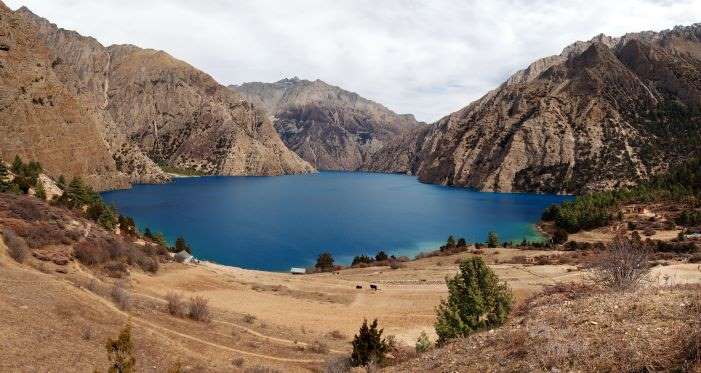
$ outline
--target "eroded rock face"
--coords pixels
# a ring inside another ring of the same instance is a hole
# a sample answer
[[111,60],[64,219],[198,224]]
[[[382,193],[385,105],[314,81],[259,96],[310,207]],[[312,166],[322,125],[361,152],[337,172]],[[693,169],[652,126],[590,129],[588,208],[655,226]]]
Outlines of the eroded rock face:
[[279,81],[275,83],[249,83],[228,87],[239,93],[247,100],[264,109],[273,118],[276,129],[287,146],[319,169],[332,170],[351,170],[366,169],[365,165],[373,155],[382,149],[389,140],[402,138],[406,134],[414,129],[423,126],[410,115],[398,115],[383,106],[337,87],[329,85],[319,80],[311,81],[294,78]]
[[99,121],[61,81],[52,68],[51,53],[37,36],[36,28],[22,16],[14,13],[0,2],[0,156],[9,161],[16,155],[41,162],[46,172],[53,177],[64,175],[68,177],[81,176],[90,184],[99,189],[129,185],[127,178],[117,170],[115,163],[101,134]]
[[[701,101],[701,24],[658,33],[646,32],[612,38],[601,35],[588,42],[578,42],[566,48],[561,55],[544,58],[515,74],[498,88],[461,110],[438,121],[428,133],[421,133],[409,144],[422,144],[413,148],[395,144],[398,151],[417,161],[405,170],[416,175],[424,182],[470,187],[490,191],[582,192],[612,188],[637,183],[698,151],[701,122],[699,116]],[[383,154],[385,168],[395,153]]]
[[[163,182],[170,178],[161,168],[195,170],[205,174],[228,175],[277,175],[293,173],[313,172],[314,168],[286,147],[265,115],[235,93],[220,85],[208,75],[162,51],[150,50],[127,45],[105,47],[92,38],[59,28],[25,8],[20,8],[13,16],[22,21],[40,46],[46,62],[43,66],[54,78],[63,91],[74,100],[91,120],[89,127],[94,131],[102,147],[106,148],[112,171],[121,176],[122,182],[118,184],[102,179],[101,189],[126,186],[130,182]],[[80,157],[82,162],[89,164],[94,160],[90,157]],[[14,139],[18,132],[8,131],[8,135]],[[31,147],[39,142],[28,142]],[[92,144],[91,138],[83,138]]]

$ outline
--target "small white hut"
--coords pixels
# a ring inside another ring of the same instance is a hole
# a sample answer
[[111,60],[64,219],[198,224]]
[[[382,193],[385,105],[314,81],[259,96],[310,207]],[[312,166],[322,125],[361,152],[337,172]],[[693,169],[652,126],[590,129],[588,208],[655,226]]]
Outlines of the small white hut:
[[175,260],[182,263],[189,263],[193,260],[193,256],[191,254],[184,250],[182,250],[174,255]]

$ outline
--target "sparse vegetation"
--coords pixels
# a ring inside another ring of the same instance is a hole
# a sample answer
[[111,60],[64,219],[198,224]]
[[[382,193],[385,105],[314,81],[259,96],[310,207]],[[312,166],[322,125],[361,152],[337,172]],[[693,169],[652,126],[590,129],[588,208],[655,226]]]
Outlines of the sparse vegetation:
[[8,254],[9,256],[19,263],[23,263],[29,255],[29,250],[26,242],[23,238],[18,236],[14,231],[8,228],[4,228],[2,232],[3,239],[7,248]]
[[133,355],[134,351],[134,347],[131,338],[131,325],[127,324],[116,339],[108,339],[105,346],[108,354],[108,358],[111,364],[108,369],[108,373],[130,373],[135,372],[136,360]]
[[325,373],[346,373],[350,372],[352,367],[350,359],[346,357],[335,357],[326,362]]
[[416,342],[415,347],[416,352],[420,354],[425,352],[429,350],[431,347],[431,342],[428,336],[425,331],[422,331]]
[[170,292],[166,295],[165,299],[167,303],[167,310],[170,315],[177,317],[185,317],[188,311],[187,306],[183,299],[183,297],[179,294],[174,292]]
[[198,296],[190,298],[189,305],[188,316],[193,320],[203,322],[209,322],[211,318],[208,299]]
[[340,331],[338,330],[334,330],[328,333],[328,334],[330,338],[337,340],[343,340],[347,337]]
[[386,339],[382,338],[383,329],[378,329],[378,322],[376,318],[369,326],[367,320],[364,320],[358,334],[355,335],[352,344],[353,349],[350,362],[352,366],[366,366],[369,364],[377,364],[382,363],[389,348]]
[[560,245],[566,243],[568,240],[568,234],[566,230],[559,228],[561,229],[556,229],[554,233],[553,232],[552,242],[555,244]]
[[316,340],[309,345],[309,350],[314,353],[319,354],[325,354],[329,353],[329,348],[327,344],[321,341],[317,340]]
[[239,358],[234,358],[232,361],[232,365],[239,368],[243,367],[245,363],[245,359],[241,357],[237,357]]
[[131,296],[125,285],[122,281],[117,281],[119,282],[115,283],[110,293],[112,299],[117,306],[122,310],[129,310],[131,307]]
[[437,319],[435,328],[439,338],[438,342],[443,343],[450,339],[467,335],[476,331],[500,325],[504,322],[511,308],[512,298],[511,292],[506,283],[500,281],[496,274],[488,267],[480,257],[473,257],[461,262],[459,272],[455,277],[447,279],[449,294],[448,299],[442,300],[437,309]]
[[627,237],[619,236],[608,245],[606,250],[596,262],[594,266],[594,281],[599,284],[608,288],[622,291],[634,289],[645,279],[649,272],[649,267],[648,263],[650,254],[650,247],[638,240],[625,238]]
[[257,319],[258,318],[254,315],[250,314],[244,314],[243,319],[243,321],[249,324],[253,324]]

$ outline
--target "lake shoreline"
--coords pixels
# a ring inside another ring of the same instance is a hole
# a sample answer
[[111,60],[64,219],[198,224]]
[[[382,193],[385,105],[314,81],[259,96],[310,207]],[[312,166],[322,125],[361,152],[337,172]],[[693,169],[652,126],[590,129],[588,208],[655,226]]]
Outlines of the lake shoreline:
[[418,183],[413,176],[377,173],[321,172],[317,174],[277,177],[245,177],[207,176],[174,178],[169,184],[139,184],[128,190],[106,192],[101,195],[106,203],[115,205],[118,211],[133,218],[138,228],[163,233],[167,242],[173,243],[177,237],[184,237],[201,259],[244,268],[279,271],[286,271],[291,267],[312,266],[318,255],[326,251],[331,252],[337,263],[350,264],[356,255],[374,255],[381,250],[390,255],[415,257],[418,253],[434,250],[445,242],[448,236],[463,237],[469,242],[484,242],[488,231],[497,231],[501,242],[535,240],[541,235],[533,228],[545,207],[561,201],[565,197],[552,195],[489,193]]

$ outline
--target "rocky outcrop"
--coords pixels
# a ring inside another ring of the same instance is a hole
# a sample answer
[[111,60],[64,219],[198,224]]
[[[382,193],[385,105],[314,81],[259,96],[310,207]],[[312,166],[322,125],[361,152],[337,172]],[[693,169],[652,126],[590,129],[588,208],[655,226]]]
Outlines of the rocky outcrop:
[[[77,156],[68,151],[57,150],[56,164],[64,162],[60,157],[69,157],[86,165],[107,171],[95,177],[94,185],[101,189],[127,186],[129,182],[163,182],[170,178],[162,169],[196,171],[200,173],[222,175],[276,175],[314,171],[313,167],[289,150],[280,139],[271,123],[263,113],[206,74],[164,52],[125,45],[105,47],[92,38],[59,28],[25,8],[21,8],[13,14],[8,9],[7,14],[22,23],[33,37],[37,50],[29,53],[41,53],[45,61],[42,65],[46,75],[51,75],[54,82],[81,110],[86,119],[79,120],[94,133],[92,137],[76,135],[83,147],[102,147],[108,165],[95,163],[100,157]],[[26,141],[28,158],[40,146],[41,141]],[[13,128],[6,131],[8,141],[16,142],[21,133]],[[76,170],[64,174],[90,176],[88,172]],[[119,184],[105,177],[110,172],[120,178]],[[36,117],[37,124],[48,130],[46,120]],[[46,87],[36,87],[41,92]]]
[[68,177],[81,176],[89,183],[98,188],[128,186],[128,179],[118,171],[100,131],[100,123],[74,94],[61,81],[53,69],[51,53],[37,35],[36,28],[22,16],[14,13],[0,2],[0,156],[9,161],[16,155],[41,162],[46,173],[54,177],[64,175]]
[[276,129],[287,146],[319,169],[332,170],[348,170],[369,169],[364,165],[390,141],[403,138],[408,133],[422,126],[412,115],[399,115],[379,104],[363,98],[356,94],[325,83],[319,80],[311,81],[294,78],[279,81],[275,83],[249,83],[229,87],[257,106],[264,108],[274,121]]
[[[656,33],[646,32],[612,38],[600,35],[588,42],[578,42],[566,48],[561,55],[544,58],[515,74],[498,88],[461,110],[439,120],[428,134],[420,133],[414,147],[395,147],[417,161],[404,171],[417,174],[422,182],[461,186],[490,191],[519,191],[579,193],[591,190],[609,189],[637,183],[698,151],[701,131],[701,24]],[[394,154],[383,154],[386,167]]]

